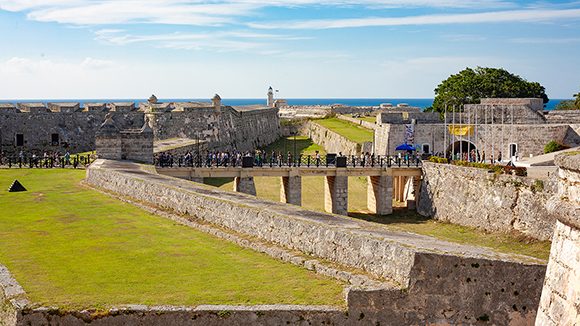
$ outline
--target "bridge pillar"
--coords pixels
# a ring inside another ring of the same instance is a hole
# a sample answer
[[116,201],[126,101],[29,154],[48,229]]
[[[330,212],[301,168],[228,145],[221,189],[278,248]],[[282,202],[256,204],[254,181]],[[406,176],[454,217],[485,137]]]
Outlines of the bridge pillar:
[[331,213],[343,215],[347,215],[348,209],[348,176],[325,176],[325,185],[324,189],[325,195],[325,211]]
[[416,210],[417,208],[417,204],[419,200],[421,183],[421,178],[417,176],[413,176],[409,182],[409,187],[410,189],[409,194],[406,199],[407,201],[407,208],[410,209]]
[[405,200],[405,195],[404,197],[405,191],[405,186],[407,181],[407,177],[405,176],[396,176],[393,178],[394,180],[393,190],[394,194],[394,199],[399,202],[404,202]]
[[302,189],[301,176],[291,176],[287,177],[281,177],[280,197],[280,201],[282,202],[300,206],[301,204],[301,193]]
[[234,191],[256,196],[256,190],[255,186],[254,179],[253,177],[235,177],[234,184]]
[[368,176],[367,199],[367,207],[371,213],[379,215],[385,215],[392,214],[393,210],[392,204],[393,196],[393,176]]

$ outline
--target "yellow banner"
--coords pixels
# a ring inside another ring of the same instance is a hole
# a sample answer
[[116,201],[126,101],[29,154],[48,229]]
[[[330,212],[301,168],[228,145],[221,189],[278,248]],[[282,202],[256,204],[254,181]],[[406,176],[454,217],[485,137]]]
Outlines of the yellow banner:
[[465,136],[470,135],[468,136],[474,135],[474,127],[471,125],[456,125],[454,126],[448,126],[449,132],[452,135],[461,136]]

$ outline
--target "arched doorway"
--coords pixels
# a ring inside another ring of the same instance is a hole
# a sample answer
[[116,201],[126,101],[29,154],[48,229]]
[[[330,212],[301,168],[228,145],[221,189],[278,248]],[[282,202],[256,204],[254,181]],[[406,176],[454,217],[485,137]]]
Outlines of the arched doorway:
[[469,155],[469,154],[473,149],[477,155],[477,150],[476,146],[472,143],[468,141],[462,140],[458,140],[460,141],[455,141],[454,143],[450,144],[446,150],[446,157],[451,157],[453,154],[453,157],[457,157],[458,154],[465,154]]

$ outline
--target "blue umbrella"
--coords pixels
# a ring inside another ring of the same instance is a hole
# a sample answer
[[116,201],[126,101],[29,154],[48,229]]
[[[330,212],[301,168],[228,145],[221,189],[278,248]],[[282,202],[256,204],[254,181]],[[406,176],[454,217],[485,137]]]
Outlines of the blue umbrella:
[[396,150],[413,151],[416,149],[412,146],[407,144],[403,144],[398,146],[397,145]]

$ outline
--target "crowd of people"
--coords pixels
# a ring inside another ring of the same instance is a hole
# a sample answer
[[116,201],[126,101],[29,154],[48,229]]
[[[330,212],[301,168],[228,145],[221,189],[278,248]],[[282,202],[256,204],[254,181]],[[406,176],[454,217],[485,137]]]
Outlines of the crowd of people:
[[88,157],[71,156],[70,152],[66,151],[63,153],[59,151],[43,151],[42,153],[35,151],[29,151],[21,150],[16,153],[11,155],[3,151],[0,151],[0,166],[24,166],[40,168],[41,167],[47,168],[59,166],[63,167],[66,166],[77,166],[80,164],[86,164],[92,159]]
[[176,155],[169,153],[156,154],[154,158],[155,165],[162,167],[179,167],[183,166],[210,167],[237,167],[247,164],[247,158],[251,158],[249,161],[251,166],[261,167],[266,166],[321,166],[336,165],[336,157],[345,157],[346,166],[373,166],[377,165],[381,166],[402,165],[418,165],[421,159],[419,155],[411,152],[403,153],[393,156],[378,156],[368,152],[357,155],[343,155],[340,151],[338,154],[322,155],[318,150],[313,154],[306,155],[300,154],[295,155],[289,151],[285,153],[281,151],[274,151],[268,152],[258,149],[254,151],[209,151],[200,155],[194,152],[189,151],[182,155]]

